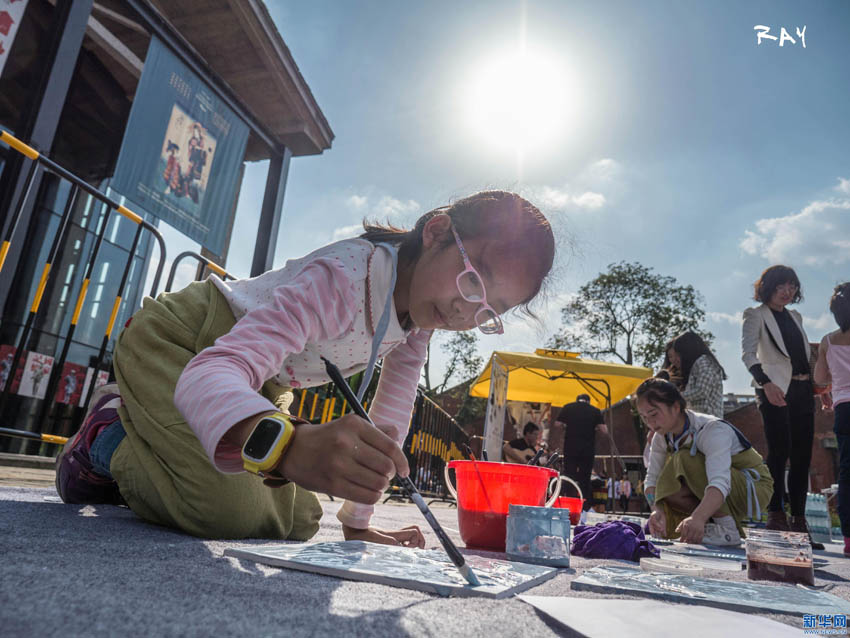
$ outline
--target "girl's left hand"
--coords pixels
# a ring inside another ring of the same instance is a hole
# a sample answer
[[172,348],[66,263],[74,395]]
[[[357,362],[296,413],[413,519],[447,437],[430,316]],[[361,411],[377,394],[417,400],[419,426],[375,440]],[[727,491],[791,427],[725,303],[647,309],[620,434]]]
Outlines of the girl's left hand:
[[421,549],[425,549],[425,538],[418,526],[414,525],[403,528],[400,530],[382,530],[372,527],[364,529],[353,528],[343,525],[343,533],[345,540],[359,540],[383,544],[410,547],[415,547]]
[[680,541],[686,543],[701,544],[705,533],[705,523],[695,517],[691,516],[682,521],[675,530],[680,533]]

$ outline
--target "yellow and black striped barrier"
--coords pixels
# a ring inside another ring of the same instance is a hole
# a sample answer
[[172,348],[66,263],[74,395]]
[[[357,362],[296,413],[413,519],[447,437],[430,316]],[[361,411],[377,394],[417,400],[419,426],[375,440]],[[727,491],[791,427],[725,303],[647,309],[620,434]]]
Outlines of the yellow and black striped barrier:
[[69,439],[65,437],[56,435],[42,433],[38,433],[8,428],[0,427],[0,435],[13,437],[60,445],[64,445]]
[[[138,226],[112,309],[99,354],[92,367],[97,370],[101,367],[107,344],[111,336],[121,303],[125,296],[125,289],[142,230],[152,233],[160,248],[160,256],[154,276],[150,294],[155,297],[161,278],[166,255],[164,240],[158,230],[139,215],[111,198],[25,143],[4,131],[0,131],[0,140],[16,151],[32,160],[23,191],[12,212],[10,222],[0,248],[0,272],[3,267],[14,238],[25,204],[29,196],[36,171],[39,166],[72,184],[72,191],[69,196],[45,263],[42,268],[41,276],[22,331],[15,348],[10,369],[0,397],[0,413],[4,407],[13,383],[20,356],[26,349],[34,321],[41,307],[44,294],[51,276],[53,266],[60,257],[64,241],[79,191],[84,191],[105,206],[104,216],[86,267],[60,357],[53,366],[37,422],[43,427],[52,406],[56,388],[88,293],[93,271],[109,221],[109,215],[113,210]],[[92,380],[83,406],[87,406],[95,386]]]
[[193,251],[184,251],[174,258],[164,290],[170,293],[179,263],[185,258],[190,257],[203,264],[207,268],[219,276],[224,280],[231,279],[236,279],[236,277],[227,272],[224,268],[213,262],[207,258]]

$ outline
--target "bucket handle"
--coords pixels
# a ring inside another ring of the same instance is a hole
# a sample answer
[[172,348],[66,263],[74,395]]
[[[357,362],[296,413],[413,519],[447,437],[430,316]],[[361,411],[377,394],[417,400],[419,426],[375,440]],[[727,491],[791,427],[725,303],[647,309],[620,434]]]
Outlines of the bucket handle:
[[578,499],[584,500],[584,496],[581,489],[577,483],[572,479],[564,475],[560,475],[561,482],[565,481],[568,482],[574,486],[578,494]]
[[457,501],[457,492],[449,477],[449,465],[447,462],[444,466],[444,483],[453,498]]
[[566,477],[560,475],[557,477],[553,477],[550,481],[548,489],[552,490],[553,483],[557,483],[557,487],[553,490],[551,496],[544,505],[544,507],[551,507],[555,502],[559,496],[562,479],[565,479]]

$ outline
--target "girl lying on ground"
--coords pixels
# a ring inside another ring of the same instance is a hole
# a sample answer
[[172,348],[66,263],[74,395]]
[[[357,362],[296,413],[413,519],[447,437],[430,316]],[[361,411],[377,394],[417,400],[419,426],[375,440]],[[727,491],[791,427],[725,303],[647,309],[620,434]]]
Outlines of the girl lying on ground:
[[[424,547],[424,538],[418,528],[387,532],[369,526],[373,508],[395,474],[407,477],[410,468],[400,447],[405,438],[431,331],[478,329],[487,334],[502,333],[501,313],[529,303],[538,293],[554,259],[554,239],[546,218],[529,202],[510,192],[482,192],[424,214],[411,231],[367,224],[361,237],[331,244],[255,278],[225,282],[213,276],[177,292],[147,299],[117,340],[113,365],[117,381],[95,396],[80,432],[68,443],[57,463],[57,488],[65,503],[124,502],[143,519],[207,538],[263,538],[307,540],[317,532],[322,510],[314,490],[347,499],[338,513],[345,538]],[[324,424],[296,423],[288,414],[293,389],[328,384],[322,356],[335,363],[346,377],[372,367],[377,357],[383,357],[383,368],[369,414],[379,429],[351,413]]]

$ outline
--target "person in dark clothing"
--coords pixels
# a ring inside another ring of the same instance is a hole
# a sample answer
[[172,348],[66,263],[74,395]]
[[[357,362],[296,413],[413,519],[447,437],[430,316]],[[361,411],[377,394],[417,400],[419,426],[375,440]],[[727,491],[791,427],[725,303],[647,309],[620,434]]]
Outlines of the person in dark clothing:
[[[814,434],[814,403],[809,341],[803,328],[801,314],[785,306],[802,300],[800,283],[794,270],[786,266],[776,265],[765,270],[754,286],[754,300],[762,302],[760,306],[746,309],[743,314],[742,339],[743,361],[752,375],[759,409],[763,419],[768,450],[766,463],[774,480],[774,494],[768,506],[767,529],[808,532],[805,507]],[[790,461],[787,496],[792,517],[787,520],[783,506],[785,496],[785,466]]]
[[574,402],[564,405],[556,418],[556,423],[563,424],[564,430],[563,473],[578,484],[585,500],[584,509],[588,510],[594,504],[591,491],[590,478],[595,456],[595,435],[597,430],[607,435],[607,429],[601,411],[590,404],[590,397],[586,394],[579,394]]
[[518,438],[504,444],[503,448],[503,452],[506,462],[525,464],[538,453],[541,431],[540,427],[536,424],[532,422],[528,422],[525,426],[523,432],[523,437]]

